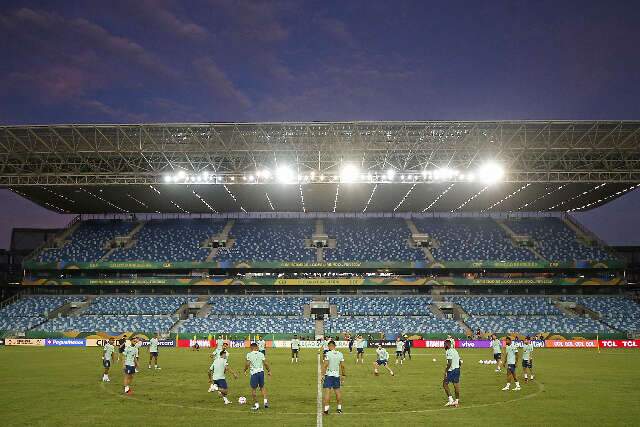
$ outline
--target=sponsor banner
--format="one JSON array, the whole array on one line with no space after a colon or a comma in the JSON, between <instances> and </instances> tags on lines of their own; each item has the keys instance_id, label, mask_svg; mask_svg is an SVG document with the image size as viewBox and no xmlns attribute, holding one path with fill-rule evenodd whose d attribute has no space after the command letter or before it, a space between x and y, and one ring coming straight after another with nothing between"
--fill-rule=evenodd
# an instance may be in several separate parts
<instances>
[{"instance_id":1,"label":"sponsor banner","mask_svg":"<svg viewBox=\"0 0 640 427\"><path fill-rule=\"evenodd\" d=\"M530 340L530 343L533 344L534 348L543 348L547 345L546 344L544 340ZM520 348L524 346L524 341L520 340L514 340L512 341L516 346L516 347ZM505 340L502 340L501 343L504 348L506 344Z\"/></svg>"},{"instance_id":2,"label":"sponsor banner","mask_svg":"<svg viewBox=\"0 0 640 427\"><path fill-rule=\"evenodd\" d=\"M45 339L38 339L16 338L6 338L5 341L5 345L10 346L44 346Z\"/></svg>"},{"instance_id":3,"label":"sponsor banner","mask_svg":"<svg viewBox=\"0 0 640 427\"><path fill-rule=\"evenodd\" d=\"M418 348L444 348L444 340L426 340L421 339L417 340L412 340L413 344L413 347Z\"/></svg>"},{"instance_id":4,"label":"sponsor banner","mask_svg":"<svg viewBox=\"0 0 640 427\"><path fill-rule=\"evenodd\" d=\"M179 339L177 343L177 347L187 347L185 348L193 347L197 343L200 348L214 348L216 342L215 340L201 339L195 339L197 340L189 339Z\"/></svg>"},{"instance_id":5,"label":"sponsor banner","mask_svg":"<svg viewBox=\"0 0 640 427\"><path fill-rule=\"evenodd\" d=\"M630 339L632 340L600 340L599 343L600 348L640 348L640 339L634 339L636 340Z\"/></svg>"},{"instance_id":6,"label":"sponsor banner","mask_svg":"<svg viewBox=\"0 0 640 427\"><path fill-rule=\"evenodd\" d=\"M4 345L4 339L0 339L0 345Z\"/></svg>"},{"instance_id":7,"label":"sponsor banner","mask_svg":"<svg viewBox=\"0 0 640 427\"><path fill-rule=\"evenodd\" d=\"M598 347L598 340L545 340L545 347L550 348L594 348Z\"/></svg>"},{"instance_id":8,"label":"sponsor banner","mask_svg":"<svg viewBox=\"0 0 640 427\"><path fill-rule=\"evenodd\" d=\"M377 348L379 344L383 346L383 347L388 348L394 347L395 349L396 344L395 340L374 340L370 341L367 341L367 347L372 348Z\"/></svg>"},{"instance_id":9,"label":"sponsor banner","mask_svg":"<svg viewBox=\"0 0 640 427\"><path fill-rule=\"evenodd\" d=\"M455 343L455 347L458 348L490 348L490 342L492 341L486 340L456 340Z\"/></svg>"},{"instance_id":10,"label":"sponsor banner","mask_svg":"<svg viewBox=\"0 0 640 427\"><path fill-rule=\"evenodd\" d=\"M248 348L250 343L248 342L250 341L242 340L230 340L225 342L229 343L228 344L230 348Z\"/></svg>"},{"instance_id":11,"label":"sponsor banner","mask_svg":"<svg viewBox=\"0 0 640 427\"><path fill-rule=\"evenodd\" d=\"M316 349L320 347L320 342L308 340L303 340L305 341L300 341L300 348L316 348ZM273 343L273 347L278 348L291 348L291 340L274 340ZM335 341L336 345L336 348L348 348L348 341Z\"/></svg>"},{"instance_id":12,"label":"sponsor banner","mask_svg":"<svg viewBox=\"0 0 640 427\"><path fill-rule=\"evenodd\" d=\"M158 346L161 347L175 347L175 340L159 340L158 342ZM150 342L148 341L143 341L141 342L143 347L148 347L150 344Z\"/></svg>"},{"instance_id":13,"label":"sponsor banner","mask_svg":"<svg viewBox=\"0 0 640 427\"><path fill-rule=\"evenodd\" d=\"M86 339L66 338L50 338L45 340L45 346L69 346L78 347L80 346L84 347L86 343Z\"/></svg>"}]
</instances>

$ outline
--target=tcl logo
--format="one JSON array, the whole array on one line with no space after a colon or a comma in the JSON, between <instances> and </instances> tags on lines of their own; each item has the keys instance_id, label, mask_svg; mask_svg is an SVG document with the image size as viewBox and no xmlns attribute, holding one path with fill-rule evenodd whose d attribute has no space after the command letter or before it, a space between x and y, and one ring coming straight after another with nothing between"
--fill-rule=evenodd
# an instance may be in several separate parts
<instances>
[{"instance_id":1,"label":"tcl logo","mask_svg":"<svg viewBox=\"0 0 640 427\"><path fill-rule=\"evenodd\" d=\"M638 340L600 340L600 347L617 348L621 347L628 348L639 348Z\"/></svg>"}]
</instances>

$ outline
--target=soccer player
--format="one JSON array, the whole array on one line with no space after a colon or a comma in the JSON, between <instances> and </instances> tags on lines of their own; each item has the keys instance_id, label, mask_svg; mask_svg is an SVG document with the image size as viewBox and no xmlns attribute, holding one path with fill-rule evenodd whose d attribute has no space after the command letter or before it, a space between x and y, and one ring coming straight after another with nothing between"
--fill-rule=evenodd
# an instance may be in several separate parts
<instances>
[{"instance_id":1,"label":"soccer player","mask_svg":"<svg viewBox=\"0 0 640 427\"><path fill-rule=\"evenodd\" d=\"M344 357L342 353L336 350L336 346L335 341L332 340L328 342L329 350L326 355L321 368L321 374L324 379L323 382L323 396L324 414L328 416L329 412L330 390L333 389L336 397L337 405L337 412L342 414L342 400L340 387L341 385L341 378L345 377Z\"/></svg>"},{"instance_id":2,"label":"soccer player","mask_svg":"<svg viewBox=\"0 0 640 427\"><path fill-rule=\"evenodd\" d=\"M404 344L399 335L396 339L396 362L395 360L396 366L399 362L402 366L404 358L403 356Z\"/></svg>"},{"instance_id":3,"label":"soccer player","mask_svg":"<svg viewBox=\"0 0 640 427\"><path fill-rule=\"evenodd\" d=\"M259 352L266 356L266 343L263 337L259 337L259 339L257 342Z\"/></svg>"},{"instance_id":4,"label":"soccer player","mask_svg":"<svg viewBox=\"0 0 640 427\"><path fill-rule=\"evenodd\" d=\"M388 363L389 355L386 349L380 344L376 350L377 360L373 364L374 370L374 374L377 375L379 374L378 367L382 366L386 368L393 377L395 373L389 368Z\"/></svg>"},{"instance_id":5,"label":"soccer player","mask_svg":"<svg viewBox=\"0 0 640 427\"><path fill-rule=\"evenodd\" d=\"M351 353L353 352L353 348L355 340L355 336L353 335L351 335L349 339L349 353Z\"/></svg>"},{"instance_id":6,"label":"soccer player","mask_svg":"<svg viewBox=\"0 0 640 427\"><path fill-rule=\"evenodd\" d=\"M234 379L238 379L236 373L228 366L226 350L221 349L218 357L213 362L209 370L213 381L212 385L215 391L217 389L219 394L223 399L225 405L232 403L227 397L228 391L228 386L226 380L226 372L228 371L232 373Z\"/></svg>"},{"instance_id":7,"label":"soccer player","mask_svg":"<svg viewBox=\"0 0 640 427\"><path fill-rule=\"evenodd\" d=\"M444 344L445 348L445 356L447 360L447 364L445 368L443 383L444 390L448 398L448 402L444 405L458 407L459 405L460 388L459 384L460 376L460 358L456 349L452 346L450 341L446 340ZM453 383L455 396L455 401L450 392L449 383Z\"/></svg>"},{"instance_id":8,"label":"soccer player","mask_svg":"<svg viewBox=\"0 0 640 427\"><path fill-rule=\"evenodd\" d=\"M109 373L110 365L111 367L112 356L115 350L114 339L110 338L108 342L104 345L103 349L102 362L104 370L103 375L102 382L110 382Z\"/></svg>"},{"instance_id":9,"label":"soccer player","mask_svg":"<svg viewBox=\"0 0 640 427\"><path fill-rule=\"evenodd\" d=\"M534 349L533 342L532 344L530 338L528 335L525 339L524 344L522 348L523 350L523 354L522 365L525 379L525 383L527 383L529 379L534 380L534 375L532 369L533 362L533 358L532 353Z\"/></svg>"},{"instance_id":10,"label":"soccer player","mask_svg":"<svg viewBox=\"0 0 640 427\"><path fill-rule=\"evenodd\" d=\"M154 365L156 370L162 369L158 366L158 350L159 342L158 337L160 336L156 333L154 337L151 338L149 345L149 362L148 369L152 369L151 368L152 361L154 361Z\"/></svg>"},{"instance_id":11,"label":"soccer player","mask_svg":"<svg viewBox=\"0 0 640 427\"><path fill-rule=\"evenodd\" d=\"M502 390L507 391L510 389L512 379L515 383L514 391L518 391L521 390L519 382L516 375L517 356L518 350L516 344L512 342L511 337L507 336L506 341L505 351L506 355L507 377L507 383Z\"/></svg>"},{"instance_id":12,"label":"soccer player","mask_svg":"<svg viewBox=\"0 0 640 427\"><path fill-rule=\"evenodd\" d=\"M137 371L138 361L138 351L136 345L136 338L132 337L129 343L125 348L123 353L124 355L124 394L130 395L133 393L130 387L134 375Z\"/></svg>"},{"instance_id":13,"label":"soccer player","mask_svg":"<svg viewBox=\"0 0 640 427\"><path fill-rule=\"evenodd\" d=\"M501 344L500 340L497 338L496 334L492 334L490 344L493 350L493 357L496 362L497 362L497 367L495 371L496 372L500 372L501 370L502 363Z\"/></svg>"},{"instance_id":14,"label":"soccer player","mask_svg":"<svg viewBox=\"0 0 640 427\"><path fill-rule=\"evenodd\" d=\"M450 342L451 346L451 348L455 348L455 340L451 335L447 335L447 339L446 340Z\"/></svg>"},{"instance_id":15,"label":"soccer player","mask_svg":"<svg viewBox=\"0 0 640 427\"><path fill-rule=\"evenodd\" d=\"M355 342L357 354L356 363L361 362L359 363L364 364L364 352L365 342L362 336L360 335L359 334Z\"/></svg>"},{"instance_id":16,"label":"soccer player","mask_svg":"<svg viewBox=\"0 0 640 427\"><path fill-rule=\"evenodd\" d=\"M294 335L294 336L291 342L291 362L294 363L298 363L298 357L300 346L300 340L299 340L297 335Z\"/></svg>"},{"instance_id":17,"label":"soccer player","mask_svg":"<svg viewBox=\"0 0 640 427\"><path fill-rule=\"evenodd\" d=\"M408 339L408 335L404 335L404 344L403 359L407 359L406 358L408 354L409 360L411 360L411 353L412 341Z\"/></svg>"},{"instance_id":18,"label":"soccer player","mask_svg":"<svg viewBox=\"0 0 640 427\"><path fill-rule=\"evenodd\" d=\"M216 348L212 353L210 356L211 358L215 359L219 357L222 351L227 351L227 359L229 355L228 350L228 343L225 342L220 345L221 346L216 346Z\"/></svg>"},{"instance_id":19,"label":"soccer player","mask_svg":"<svg viewBox=\"0 0 640 427\"><path fill-rule=\"evenodd\" d=\"M256 396L256 391L259 387L263 396L264 406L265 409L269 408L266 389L264 383L264 369L267 368L267 374L271 377L271 369L269 365L265 360L265 356L262 352L258 351L258 343L251 343L250 347L251 351L247 354L244 371L245 375L250 368L250 384L252 391L252 395L254 403L252 410L259 410L259 405Z\"/></svg>"}]
</instances>

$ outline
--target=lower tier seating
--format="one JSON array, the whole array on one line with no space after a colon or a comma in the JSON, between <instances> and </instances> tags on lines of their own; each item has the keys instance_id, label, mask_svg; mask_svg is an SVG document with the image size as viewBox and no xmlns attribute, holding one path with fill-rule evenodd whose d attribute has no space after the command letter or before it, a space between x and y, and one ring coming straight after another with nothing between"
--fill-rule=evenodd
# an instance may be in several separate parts
<instances>
[{"instance_id":1,"label":"lower tier seating","mask_svg":"<svg viewBox=\"0 0 640 427\"><path fill-rule=\"evenodd\" d=\"M311 333L314 329L314 321L310 319L299 317L272 316L239 317L225 316L216 316L218 317L198 318L187 319L181 327L180 333L227 333L236 332L259 333L265 334L272 333Z\"/></svg>"}]
</instances>

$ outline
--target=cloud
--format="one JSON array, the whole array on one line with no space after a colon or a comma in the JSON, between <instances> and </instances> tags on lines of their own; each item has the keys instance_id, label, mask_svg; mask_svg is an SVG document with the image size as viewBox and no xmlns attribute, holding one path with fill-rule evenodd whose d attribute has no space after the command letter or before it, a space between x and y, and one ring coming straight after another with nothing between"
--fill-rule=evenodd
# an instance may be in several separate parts
<instances>
[{"instance_id":1,"label":"cloud","mask_svg":"<svg viewBox=\"0 0 640 427\"><path fill-rule=\"evenodd\" d=\"M212 6L224 12L228 20L233 24L231 34L231 36L261 43L271 43L285 40L289 37L289 32L280 21L278 13L280 11L281 5L277 2L272 2L241 0L211 0Z\"/></svg>"},{"instance_id":2,"label":"cloud","mask_svg":"<svg viewBox=\"0 0 640 427\"><path fill-rule=\"evenodd\" d=\"M211 58L200 58L193 61L194 68L199 77L215 96L225 100L234 102L238 106L242 108L247 108L251 106L251 100L239 89L235 85L218 66Z\"/></svg>"},{"instance_id":3,"label":"cloud","mask_svg":"<svg viewBox=\"0 0 640 427\"><path fill-rule=\"evenodd\" d=\"M113 119L118 122L135 123L141 123L147 121L148 117L144 114L133 113L124 109L110 106L101 101L94 99L87 99L85 100L81 100L78 104L83 108L87 109L100 115L100 117Z\"/></svg>"},{"instance_id":4,"label":"cloud","mask_svg":"<svg viewBox=\"0 0 640 427\"><path fill-rule=\"evenodd\" d=\"M38 51L46 55L63 54L71 58L76 54L82 54L87 51L96 52L96 56L103 60L105 54L120 61L123 66L132 65L143 68L145 72L166 77L177 77L175 71L163 64L156 56L145 49L139 44L125 37L114 35L101 26L82 18L67 18L54 13L26 8L22 8L0 18L0 30L12 35L15 40L24 39ZM61 62L67 58L58 58Z\"/></svg>"},{"instance_id":5,"label":"cloud","mask_svg":"<svg viewBox=\"0 0 640 427\"><path fill-rule=\"evenodd\" d=\"M204 40L211 36L207 29L200 25L183 17L178 17L177 14L170 10L171 6L165 0L138 0L127 4L139 13L139 17L153 22L155 30L165 31L179 37L197 41Z\"/></svg>"}]
</instances>

